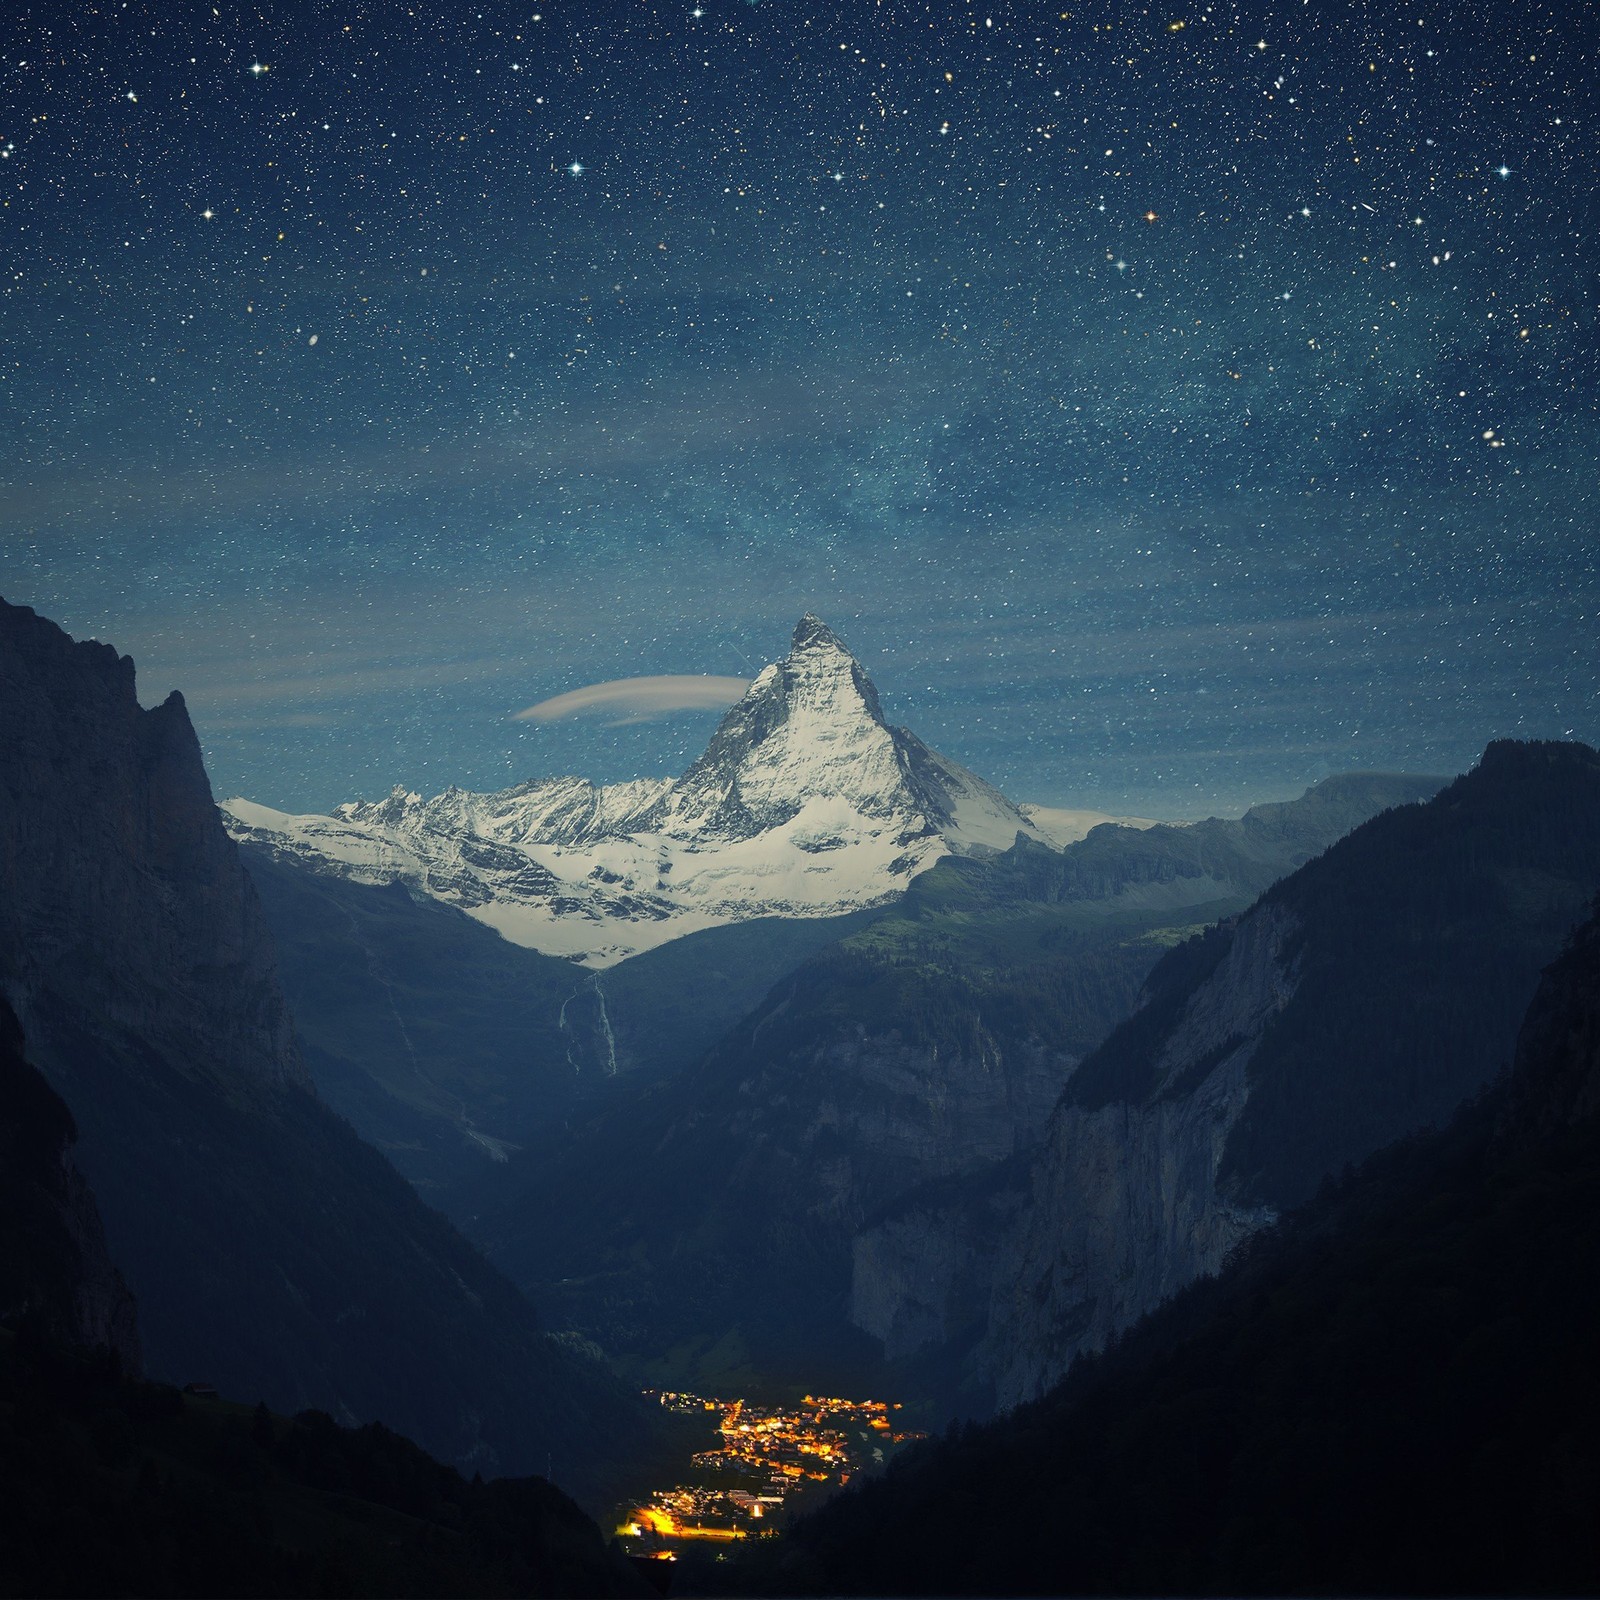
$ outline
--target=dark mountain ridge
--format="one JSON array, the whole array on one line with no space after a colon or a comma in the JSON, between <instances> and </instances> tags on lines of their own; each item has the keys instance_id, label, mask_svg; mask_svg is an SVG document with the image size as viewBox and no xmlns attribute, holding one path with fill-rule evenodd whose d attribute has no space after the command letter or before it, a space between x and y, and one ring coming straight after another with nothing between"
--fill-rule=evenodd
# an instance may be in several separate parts
<instances>
[{"instance_id":1,"label":"dark mountain ridge","mask_svg":"<svg viewBox=\"0 0 1600 1600\"><path fill-rule=\"evenodd\" d=\"M1175 947L1151 972L1138 1007L1071 1075L1026 1177L1009 1168L1006 1204L975 1180L969 1209L947 1192L921 1205L915 1195L855 1240L857 1320L898 1353L978 1335L971 1366L1006 1405L1040 1394L1072 1364L1198 1277L1214 1271L1240 1241L1313 1193L1323 1179L1409 1132L1440 1125L1505 1063L1540 971L1600 883L1600 756L1584 745L1496 743L1476 768L1427 802L1382 813L1270 889L1247 911Z\"/></svg>"},{"instance_id":2,"label":"dark mountain ridge","mask_svg":"<svg viewBox=\"0 0 1600 1600\"><path fill-rule=\"evenodd\" d=\"M1439 1131L1413 1136L1370 1160L1236 1254L1219 1277L1196 1284L1035 1402L989 1425L960 1429L827 1507L736 1567L685 1576L702 1592L841 1594L1584 1594L1600 1586L1591 1508L1600 1477L1600 1396L1591 1361L1600 1295L1600 917L1592 917L1545 973L1520 1030L1514 1071Z\"/></svg>"},{"instance_id":3,"label":"dark mountain ridge","mask_svg":"<svg viewBox=\"0 0 1600 1600\"><path fill-rule=\"evenodd\" d=\"M265 1400L287 1413L315 1405L350 1420L380 1418L470 1469L528 1471L556 1464L561 1481L591 1495L648 1448L648 1419L609 1375L542 1332L524 1298L313 1094L305 1073L254 892L214 808L197 744L179 696L148 712L137 704L132 663L104 645L76 642L30 611L0 603L0 987L27 1030L29 1055L70 1108L81 1135L76 1155L98 1198L112 1255L138 1297L146 1363L155 1376L213 1381L224 1393Z\"/></svg>"}]
</instances>

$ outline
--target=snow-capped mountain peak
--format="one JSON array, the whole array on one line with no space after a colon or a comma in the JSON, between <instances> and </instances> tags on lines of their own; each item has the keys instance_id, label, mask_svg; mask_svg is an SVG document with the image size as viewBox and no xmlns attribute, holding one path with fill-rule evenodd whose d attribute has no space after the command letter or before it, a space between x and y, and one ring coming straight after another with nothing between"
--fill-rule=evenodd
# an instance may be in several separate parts
<instances>
[{"instance_id":1,"label":"snow-capped mountain peak","mask_svg":"<svg viewBox=\"0 0 1600 1600\"><path fill-rule=\"evenodd\" d=\"M785 824L818 795L843 799L865 817L883 818L917 811L893 732L885 725L875 688L858 662L821 620L809 615L797 627L790 653L758 674L744 698L726 714L705 751L660 804L660 825L667 831L743 838Z\"/></svg>"},{"instance_id":2,"label":"snow-capped mountain peak","mask_svg":"<svg viewBox=\"0 0 1600 1600\"><path fill-rule=\"evenodd\" d=\"M808 613L797 625L788 655L762 670L682 777L597 786L579 778L536 779L490 795L452 787L429 801L399 785L383 801L345 803L330 817L292 816L239 800L223 805L234 835L319 868L370 882L399 881L460 907L518 943L601 966L701 927L769 915L828 916L894 899L914 875L946 852L1009 848L1018 833L1040 837L1030 820L999 792L884 719L876 690L858 661L821 619Z\"/></svg>"}]
</instances>

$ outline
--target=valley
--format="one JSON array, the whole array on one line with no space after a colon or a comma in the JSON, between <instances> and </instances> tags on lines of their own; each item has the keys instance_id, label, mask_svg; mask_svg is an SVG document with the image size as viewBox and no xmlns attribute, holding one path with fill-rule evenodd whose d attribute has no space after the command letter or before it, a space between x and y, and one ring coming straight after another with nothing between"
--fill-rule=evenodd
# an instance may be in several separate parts
<instances>
[{"instance_id":1,"label":"valley","mask_svg":"<svg viewBox=\"0 0 1600 1600\"><path fill-rule=\"evenodd\" d=\"M995 1418L1014 1460L971 1498L994 1522L1059 1478L1114 1483L1118 1445L1091 1416L1086 1468L1034 1444L1029 1415L1094 1387L1170 1327L1243 1316L1226 1287L1263 1260L1294 1273L1325 1227L1360 1240L1362 1217L1333 1203L1407 1144L1452 1152L1508 1093L1501 1079L1544 973L1574 952L1600 877L1600 754L1579 742L1494 741L1464 776L1344 773L1230 819L1099 826L1061 843L1009 824L1028 813L883 720L874 686L838 638L809 617L680 779L622 799L570 790L549 817L527 809L546 787L340 808L373 850L320 853L324 830L216 807L182 698L141 708L130 661L19 608L0 607L0 678L10 715L0 772L0 1041L17 1218L2 1302L22 1386L41 1381L52 1413L21 1412L21 1436L72 1437L75 1346L103 1346L84 1482L135 1528L174 1439L230 1484L274 1571L295 1572L293 1536L259 1514L357 1482L368 1503L468 1535L457 1571L555 1573L567 1558L517 1545L518 1506L538 1506L528 1539L570 1538L587 1585L627 1589L653 1561L699 1590L809 1592L864 1583L853 1507L907 1503L905 1570L927 1559L920 1485L962 1478L974 1419ZM536 851L608 849L634 824L727 889L713 927L648 904L544 895ZM1042 1512L963 1569L963 1588L1025 1590L1062 1558ZM823 809L855 819L826 841L815 897L736 868L794 844L793 822ZM203 1370L217 1421L173 1432L171 1397ZM1546 1003L1552 1035L1588 1038L1582 993ZM517 943L484 911L508 897L529 910ZM542 937L540 918L577 918L585 952ZM963 1424L885 1473L899 1451L950 1421ZM1581 1058L1561 1094L1593 1110ZM1156 1437L1166 1422L1138 1399L1131 1412ZM1468 1164L1502 1172L1493 1139Z\"/></svg>"}]
</instances>

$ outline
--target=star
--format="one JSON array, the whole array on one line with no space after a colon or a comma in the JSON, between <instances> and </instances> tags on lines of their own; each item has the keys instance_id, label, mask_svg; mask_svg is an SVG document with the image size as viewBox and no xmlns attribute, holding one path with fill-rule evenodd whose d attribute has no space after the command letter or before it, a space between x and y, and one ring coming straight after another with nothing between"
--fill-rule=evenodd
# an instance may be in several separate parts
<instances>
[{"instance_id":1,"label":"star","mask_svg":"<svg viewBox=\"0 0 1600 1600\"><path fill-rule=\"evenodd\" d=\"M201 213L202 218L206 220L210 220L214 218L215 214L213 208L207 207Z\"/></svg>"},{"instance_id":2,"label":"star","mask_svg":"<svg viewBox=\"0 0 1600 1600\"><path fill-rule=\"evenodd\" d=\"M566 169L569 175L576 177L581 175L585 170L584 166L579 162L575 160L568 165Z\"/></svg>"},{"instance_id":3,"label":"star","mask_svg":"<svg viewBox=\"0 0 1600 1600\"><path fill-rule=\"evenodd\" d=\"M1503 164L1494 169L1497 176L1503 179L1508 178L1512 170L1506 165Z\"/></svg>"},{"instance_id":4,"label":"star","mask_svg":"<svg viewBox=\"0 0 1600 1600\"><path fill-rule=\"evenodd\" d=\"M266 64L256 61L247 69L251 75L258 78L271 69Z\"/></svg>"}]
</instances>

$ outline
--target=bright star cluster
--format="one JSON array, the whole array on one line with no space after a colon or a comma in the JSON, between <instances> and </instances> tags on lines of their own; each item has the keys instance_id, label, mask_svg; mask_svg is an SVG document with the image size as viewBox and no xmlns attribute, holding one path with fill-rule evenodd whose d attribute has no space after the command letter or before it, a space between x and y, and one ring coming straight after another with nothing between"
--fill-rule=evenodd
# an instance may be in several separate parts
<instances>
[{"instance_id":1,"label":"bright star cluster","mask_svg":"<svg viewBox=\"0 0 1600 1600\"><path fill-rule=\"evenodd\" d=\"M491 785L570 769L606 778L674 769L705 739L707 717L621 730L512 724L513 709L595 680L673 673L747 674L779 650L802 609L822 612L865 659L895 716L1017 797L1188 816L1357 767L1456 770L1497 734L1600 737L1596 332L1594 14L1582 5L963 5L957 0L476 3L468 6L57 3L0 21L0 404L0 592L136 654L145 698L184 688L220 789L303 809L389 786Z\"/></svg>"}]
</instances>

